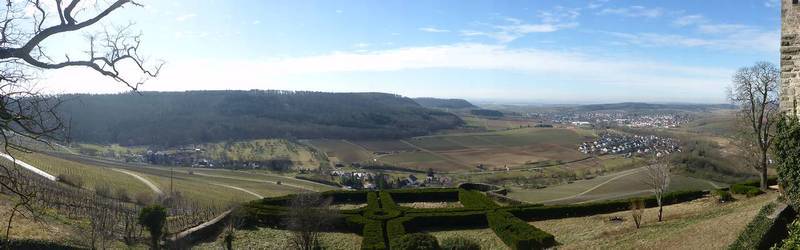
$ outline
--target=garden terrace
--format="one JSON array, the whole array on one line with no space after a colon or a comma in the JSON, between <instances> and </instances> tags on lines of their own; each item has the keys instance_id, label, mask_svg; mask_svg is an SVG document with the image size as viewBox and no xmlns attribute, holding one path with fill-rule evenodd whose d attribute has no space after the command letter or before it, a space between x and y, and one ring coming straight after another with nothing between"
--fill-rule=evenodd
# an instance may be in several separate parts
<instances>
[{"instance_id":1,"label":"garden terrace","mask_svg":"<svg viewBox=\"0 0 800 250\"><path fill-rule=\"evenodd\" d=\"M357 233L362 236L362 249L392 249L393 241L408 233L490 228L510 249L539 249L552 247L557 244L554 236L529 224L530 221L559 218L576 217L621 211L629 209L629 200L624 200L570 205L546 206L539 204L531 204L512 206L499 206L481 191L461 188L429 188L373 191L331 191L322 193L323 197L330 197L334 204L350 204L367 203L363 208L338 210L341 216L330 231ZM237 215L242 217L246 226L273 227L281 227L281 219L285 214L293 195L274 198L266 198L245 204L237 211ZM700 198L709 193L704 191L670 193L664 196L664 204L672 204ZM460 203L462 207L426 208L403 207L397 204L416 202ZM647 197L644 202L649 208L657 205L654 197Z\"/></svg>"}]
</instances>

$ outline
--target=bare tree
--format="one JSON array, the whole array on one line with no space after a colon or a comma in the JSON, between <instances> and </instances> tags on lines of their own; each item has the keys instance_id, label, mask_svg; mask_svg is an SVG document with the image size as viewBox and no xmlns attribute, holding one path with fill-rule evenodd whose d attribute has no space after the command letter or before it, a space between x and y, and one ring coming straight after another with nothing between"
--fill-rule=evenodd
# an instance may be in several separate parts
<instances>
[{"instance_id":1,"label":"bare tree","mask_svg":"<svg viewBox=\"0 0 800 250\"><path fill-rule=\"evenodd\" d=\"M302 193L297 195L292 199L285 223L287 228L292 231L291 242L297 249L306 250L315 249L319 244L319 236L332 222L337 214L336 212L330 210L331 199L324 199L319 193Z\"/></svg>"},{"instance_id":2,"label":"bare tree","mask_svg":"<svg viewBox=\"0 0 800 250\"><path fill-rule=\"evenodd\" d=\"M659 206L658 221L662 221L663 215L663 195L667 192L670 182L670 176L671 166L667 156L660 153L656 153L653 158L647 166L645 166L646 170L646 175L644 183L651 189L655 196L658 206Z\"/></svg>"},{"instance_id":3,"label":"bare tree","mask_svg":"<svg viewBox=\"0 0 800 250\"><path fill-rule=\"evenodd\" d=\"M729 99L740 109L736 118L744 125L740 131L740 139L742 140L739 144L743 146L743 150L757 149L758 154L750 164L759 172L762 190L767 188L768 153L772 142L773 135L771 130L779 118L779 83L780 71L774 64L766 62L757 62L754 66L740 68L733 76L732 85L729 91Z\"/></svg>"},{"instance_id":4,"label":"bare tree","mask_svg":"<svg viewBox=\"0 0 800 250\"><path fill-rule=\"evenodd\" d=\"M72 0L7 0L2 3L5 7L0 9L0 139L6 152L29 151L24 141L37 141L49 144L51 140L57 139L56 134L63 128L63 124L57 114L56 109L61 102L57 98L43 94L33 86L32 81L38 78L39 73L45 70L73 67L84 67L115 80L136 91L141 84L148 79L157 76L164 63L158 63L153 67L148 66L147 60L139 54L141 34L132 32L133 24L117 27L105 27L101 29L89 30L118 9L128 6L142 6L132 0L92 1ZM16 166L4 164L0 166L0 187L17 197L18 203L12 213L20 206L32 211L30 203L34 194L22 186L15 172L21 171ZM77 31L85 34L87 46L82 48L72 48L60 59L53 57L44 46L45 42L60 34L69 34ZM11 227L9 219L6 235ZM75 56L74 51L83 51Z\"/></svg>"},{"instance_id":5,"label":"bare tree","mask_svg":"<svg viewBox=\"0 0 800 250\"><path fill-rule=\"evenodd\" d=\"M637 229L640 228L645 207L644 201L639 198L635 198L631 200L630 208L631 214L631 215L634 221L635 225Z\"/></svg>"}]
</instances>

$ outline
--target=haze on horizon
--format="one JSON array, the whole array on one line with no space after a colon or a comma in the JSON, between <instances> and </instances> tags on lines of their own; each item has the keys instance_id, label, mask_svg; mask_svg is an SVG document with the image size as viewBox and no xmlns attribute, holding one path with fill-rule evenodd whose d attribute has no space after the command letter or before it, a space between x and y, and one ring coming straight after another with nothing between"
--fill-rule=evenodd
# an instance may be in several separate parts
<instances>
[{"instance_id":1,"label":"haze on horizon","mask_svg":"<svg viewBox=\"0 0 800 250\"><path fill-rule=\"evenodd\" d=\"M177 0L144 2L146 8L132 8L111 15L106 22L117 24L135 20L134 29L144 31L142 52L167 62L160 76L147 82L140 91L218 90L227 89L270 89L342 92L387 92L412 97L462 98L480 102L560 104L564 103L653 102L726 103L725 91L736 68L759 61L778 62L780 29L779 0L741 1L560 1L472 1L466 4L457 0L408 3L404 1L359 2L351 1L259 1ZM128 90L124 86L81 67L46 72L36 86L53 93L114 93ZM85 43L80 32L49 41L45 46L52 55L81 53Z\"/></svg>"}]
</instances>

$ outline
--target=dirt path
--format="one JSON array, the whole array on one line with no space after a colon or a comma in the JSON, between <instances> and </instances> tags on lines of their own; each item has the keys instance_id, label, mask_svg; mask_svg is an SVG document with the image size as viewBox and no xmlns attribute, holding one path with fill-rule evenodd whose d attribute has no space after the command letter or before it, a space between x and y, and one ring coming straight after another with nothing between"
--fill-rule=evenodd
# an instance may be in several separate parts
<instances>
[{"instance_id":1,"label":"dirt path","mask_svg":"<svg viewBox=\"0 0 800 250\"><path fill-rule=\"evenodd\" d=\"M259 199L263 199L264 197L264 196L246 189L234 186L224 184L209 182L210 184L220 186L238 190L252 195L258 198Z\"/></svg>"},{"instance_id":2,"label":"dirt path","mask_svg":"<svg viewBox=\"0 0 800 250\"><path fill-rule=\"evenodd\" d=\"M154 192L160 195L164 194L162 190L156 185L147 179L141 176L130 171L125 170L116 168L108 168L110 169L119 172L127 174L137 179L146 185Z\"/></svg>"}]
</instances>

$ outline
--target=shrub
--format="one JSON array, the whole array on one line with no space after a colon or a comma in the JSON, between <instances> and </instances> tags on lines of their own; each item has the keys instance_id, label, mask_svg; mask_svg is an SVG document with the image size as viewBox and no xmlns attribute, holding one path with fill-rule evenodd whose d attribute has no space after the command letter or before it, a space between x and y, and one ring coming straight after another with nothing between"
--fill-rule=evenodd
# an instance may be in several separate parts
<instances>
[{"instance_id":1,"label":"shrub","mask_svg":"<svg viewBox=\"0 0 800 250\"><path fill-rule=\"evenodd\" d=\"M441 243L441 249L446 250L480 250L481 248L479 244L475 241L471 239L463 237L453 237L444 239Z\"/></svg>"},{"instance_id":2,"label":"shrub","mask_svg":"<svg viewBox=\"0 0 800 250\"><path fill-rule=\"evenodd\" d=\"M70 174L60 174L56 177L58 181L74 187L81 188L83 188L84 184L83 178L79 176Z\"/></svg>"},{"instance_id":3,"label":"shrub","mask_svg":"<svg viewBox=\"0 0 800 250\"><path fill-rule=\"evenodd\" d=\"M415 233L413 234L409 234L399 238L393 240L392 249L403 250L439 250L441 249L436 238L429 234L419 233Z\"/></svg>"},{"instance_id":4,"label":"shrub","mask_svg":"<svg viewBox=\"0 0 800 250\"><path fill-rule=\"evenodd\" d=\"M166 209L159 205L151 205L143 208L140 212L138 219L138 223L144 227L147 228L150 233L151 237L151 247L157 250L160 248L159 241L163 234L164 225L165 225L167 217Z\"/></svg>"},{"instance_id":5,"label":"shrub","mask_svg":"<svg viewBox=\"0 0 800 250\"><path fill-rule=\"evenodd\" d=\"M111 189L108 185L102 184L97 184L99 185L95 185L95 194L99 196L106 197L111 197L111 193L112 193Z\"/></svg>"},{"instance_id":6,"label":"shrub","mask_svg":"<svg viewBox=\"0 0 800 250\"><path fill-rule=\"evenodd\" d=\"M744 194L748 197L754 197L763 194L764 192L758 188L754 188L749 190Z\"/></svg>"},{"instance_id":7,"label":"shrub","mask_svg":"<svg viewBox=\"0 0 800 250\"><path fill-rule=\"evenodd\" d=\"M127 189L123 188L117 188L115 191L115 198L116 198L121 201L125 202L129 202L130 201L130 197L128 194L128 193Z\"/></svg>"},{"instance_id":8,"label":"shrub","mask_svg":"<svg viewBox=\"0 0 800 250\"><path fill-rule=\"evenodd\" d=\"M82 248L74 247L66 245L62 243L53 242L44 240L32 239L11 239L7 241L8 245L2 247L7 247L7 249L36 249L59 250L73 250L84 249ZM5 239L0 239L4 243L6 243Z\"/></svg>"},{"instance_id":9,"label":"shrub","mask_svg":"<svg viewBox=\"0 0 800 250\"><path fill-rule=\"evenodd\" d=\"M776 127L776 134L773 141L772 153L780 183L790 203L796 211L800 211L800 121L795 117L790 117L784 116L778 123Z\"/></svg>"},{"instance_id":10,"label":"shrub","mask_svg":"<svg viewBox=\"0 0 800 250\"><path fill-rule=\"evenodd\" d=\"M496 234L506 245L515 250L522 249L543 249L552 247L556 244L555 237L515 217L510 213L501 211L499 212L491 212L487 214L487 218L489 225Z\"/></svg>"},{"instance_id":11,"label":"shrub","mask_svg":"<svg viewBox=\"0 0 800 250\"><path fill-rule=\"evenodd\" d=\"M781 242L779 249L784 250L789 250L800 249L800 219L796 219L789 227L789 236Z\"/></svg>"},{"instance_id":12,"label":"shrub","mask_svg":"<svg viewBox=\"0 0 800 250\"><path fill-rule=\"evenodd\" d=\"M776 207L776 203L769 203L763 207L756 216L746 227L741 233L734 243L729 246L730 250L749 249L768 249L787 236L786 226L793 220L796 214L791 208L784 210L773 219L768 217L775 212Z\"/></svg>"},{"instance_id":13,"label":"shrub","mask_svg":"<svg viewBox=\"0 0 800 250\"><path fill-rule=\"evenodd\" d=\"M726 190L715 190L714 193L715 197L716 197L718 202L722 203L729 202L733 200L733 198L730 192Z\"/></svg>"},{"instance_id":14,"label":"shrub","mask_svg":"<svg viewBox=\"0 0 800 250\"><path fill-rule=\"evenodd\" d=\"M151 194L144 192L139 192L141 193L137 193L134 198L136 203L140 205L146 205L151 203L153 199L153 197Z\"/></svg>"}]
</instances>

